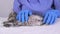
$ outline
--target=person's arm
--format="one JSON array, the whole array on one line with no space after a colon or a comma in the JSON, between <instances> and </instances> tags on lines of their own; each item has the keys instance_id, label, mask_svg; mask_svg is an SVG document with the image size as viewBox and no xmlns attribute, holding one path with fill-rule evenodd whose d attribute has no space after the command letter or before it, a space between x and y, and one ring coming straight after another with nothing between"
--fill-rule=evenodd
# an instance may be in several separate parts
<instances>
[{"instance_id":1,"label":"person's arm","mask_svg":"<svg viewBox=\"0 0 60 34\"><path fill-rule=\"evenodd\" d=\"M54 0L54 4L56 9L59 10L59 19L60 17L60 0Z\"/></svg>"},{"instance_id":2,"label":"person's arm","mask_svg":"<svg viewBox=\"0 0 60 34\"><path fill-rule=\"evenodd\" d=\"M21 4L21 2L20 4L18 0L14 0L13 11L17 13L21 10L20 6Z\"/></svg>"}]
</instances>

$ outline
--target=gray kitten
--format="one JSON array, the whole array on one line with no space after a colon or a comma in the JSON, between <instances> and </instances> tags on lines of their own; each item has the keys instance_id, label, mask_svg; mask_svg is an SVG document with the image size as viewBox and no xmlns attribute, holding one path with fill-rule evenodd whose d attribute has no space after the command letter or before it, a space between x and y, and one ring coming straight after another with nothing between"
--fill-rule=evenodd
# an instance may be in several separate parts
<instances>
[{"instance_id":1,"label":"gray kitten","mask_svg":"<svg viewBox=\"0 0 60 34\"><path fill-rule=\"evenodd\" d=\"M14 26L12 27L18 26L16 27L21 26L38 26L42 25L42 22L43 18L42 17L37 15L33 15L29 16L28 22L25 22L23 23L16 20L16 15L18 15L14 12L12 12L9 14L8 21L3 22L3 26L7 27Z\"/></svg>"}]
</instances>

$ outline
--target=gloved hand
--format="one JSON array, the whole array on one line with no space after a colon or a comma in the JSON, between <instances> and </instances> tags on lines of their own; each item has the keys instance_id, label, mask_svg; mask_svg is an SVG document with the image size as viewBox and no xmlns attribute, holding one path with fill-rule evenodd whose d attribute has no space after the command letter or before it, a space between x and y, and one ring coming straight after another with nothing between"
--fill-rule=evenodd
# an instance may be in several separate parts
<instances>
[{"instance_id":1,"label":"gloved hand","mask_svg":"<svg viewBox=\"0 0 60 34\"><path fill-rule=\"evenodd\" d=\"M60 14L60 12L57 10L51 10L47 11L47 12L44 17L43 23L46 24L50 24L48 25L53 24L54 24L54 23L56 19Z\"/></svg>"},{"instance_id":2,"label":"gloved hand","mask_svg":"<svg viewBox=\"0 0 60 34\"><path fill-rule=\"evenodd\" d=\"M28 21L28 17L32 15L32 12L28 10L23 10L21 11L17 14L16 19L20 22L24 23L26 21L27 22Z\"/></svg>"}]
</instances>

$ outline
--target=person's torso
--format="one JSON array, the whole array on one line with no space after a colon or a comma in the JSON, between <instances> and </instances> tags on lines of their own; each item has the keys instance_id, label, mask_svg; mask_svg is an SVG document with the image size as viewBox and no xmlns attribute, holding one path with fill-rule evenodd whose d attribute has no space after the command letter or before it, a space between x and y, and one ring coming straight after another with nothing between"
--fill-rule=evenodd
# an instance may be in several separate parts
<instances>
[{"instance_id":1,"label":"person's torso","mask_svg":"<svg viewBox=\"0 0 60 34\"><path fill-rule=\"evenodd\" d=\"M60 0L54 0L54 4L56 9L59 10L60 10Z\"/></svg>"},{"instance_id":2,"label":"person's torso","mask_svg":"<svg viewBox=\"0 0 60 34\"><path fill-rule=\"evenodd\" d=\"M33 10L34 13L36 11L37 13L41 13L39 12L44 13L46 13L44 12L50 9L53 2L53 0L19 0L19 1L22 5L22 10L28 9L29 10Z\"/></svg>"}]
</instances>

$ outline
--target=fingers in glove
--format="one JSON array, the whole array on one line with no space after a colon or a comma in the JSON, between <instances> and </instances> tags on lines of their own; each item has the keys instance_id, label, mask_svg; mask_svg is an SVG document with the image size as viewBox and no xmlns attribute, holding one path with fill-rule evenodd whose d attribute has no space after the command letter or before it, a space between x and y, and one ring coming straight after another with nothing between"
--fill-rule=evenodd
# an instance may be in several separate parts
<instances>
[{"instance_id":1,"label":"fingers in glove","mask_svg":"<svg viewBox=\"0 0 60 34\"><path fill-rule=\"evenodd\" d=\"M25 12L25 20L27 23L28 19L28 12L29 11Z\"/></svg>"},{"instance_id":2,"label":"fingers in glove","mask_svg":"<svg viewBox=\"0 0 60 34\"><path fill-rule=\"evenodd\" d=\"M54 16L53 16L49 24L54 24L55 21L57 17L56 15Z\"/></svg>"},{"instance_id":3,"label":"fingers in glove","mask_svg":"<svg viewBox=\"0 0 60 34\"><path fill-rule=\"evenodd\" d=\"M51 20L52 16L50 13L48 17L47 16L46 24L49 24Z\"/></svg>"},{"instance_id":4,"label":"fingers in glove","mask_svg":"<svg viewBox=\"0 0 60 34\"><path fill-rule=\"evenodd\" d=\"M24 12L22 12L21 16L21 20L23 24L25 20L24 16Z\"/></svg>"},{"instance_id":5,"label":"fingers in glove","mask_svg":"<svg viewBox=\"0 0 60 34\"><path fill-rule=\"evenodd\" d=\"M48 13L47 13L44 18L43 21L44 25L45 24L47 19L49 15Z\"/></svg>"}]
</instances>

